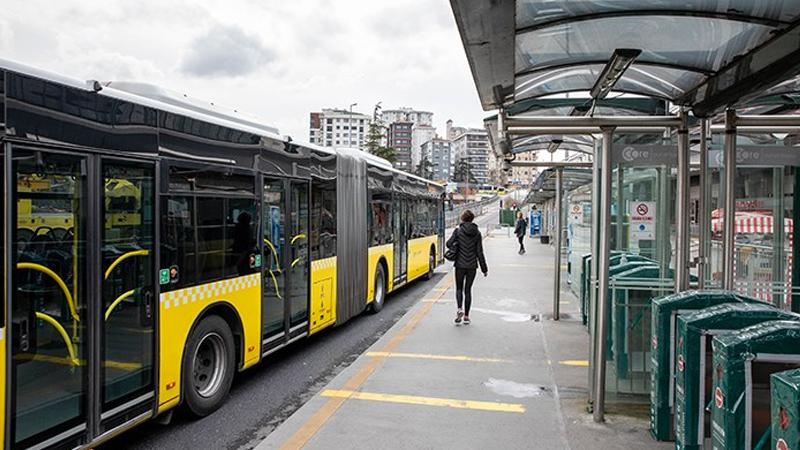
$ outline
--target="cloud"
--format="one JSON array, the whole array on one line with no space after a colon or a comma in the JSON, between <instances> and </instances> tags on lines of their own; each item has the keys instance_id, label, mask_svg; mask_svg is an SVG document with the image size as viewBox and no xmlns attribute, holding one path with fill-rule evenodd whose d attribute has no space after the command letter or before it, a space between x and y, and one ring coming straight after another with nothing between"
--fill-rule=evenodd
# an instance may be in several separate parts
<instances>
[{"instance_id":1,"label":"cloud","mask_svg":"<svg viewBox=\"0 0 800 450\"><path fill-rule=\"evenodd\" d=\"M189 50L181 62L180 69L184 74L207 78L212 77L237 77L251 74L261 67L274 61L276 57L275 52L264 44L257 36L249 34L237 26L215 25L204 34L196 38L191 42Z\"/></svg>"}]
</instances>

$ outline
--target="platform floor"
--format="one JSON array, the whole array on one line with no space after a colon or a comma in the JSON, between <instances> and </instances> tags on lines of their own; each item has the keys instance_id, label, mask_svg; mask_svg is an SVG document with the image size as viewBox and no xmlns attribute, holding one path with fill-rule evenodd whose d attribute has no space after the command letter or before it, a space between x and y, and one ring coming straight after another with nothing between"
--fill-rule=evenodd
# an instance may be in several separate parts
<instances>
[{"instance_id":1,"label":"platform floor","mask_svg":"<svg viewBox=\"0 0 800 450\"><path fill-rule=\"evenodd\" d=\"M452 272L442 279L401 321L263 441L257 449L444 449L448 448L491 449L669 449L673 444L655 442L647 432L647 408L618 408L622 414L608 414L606 424L596 425L587 411L587 396L589 336L580 322L576 298L562 287L562 312L566 316L559 322L552 321L553 249L527 238L528 254L520 256L516 252L516 240L505 230L493 230L484 242L489 268L488 279L479 275L474 288L472 325L454 326L455 306ZM453 266L449 263L438 270L447 271Z\"/></svg>"}]
</instances>

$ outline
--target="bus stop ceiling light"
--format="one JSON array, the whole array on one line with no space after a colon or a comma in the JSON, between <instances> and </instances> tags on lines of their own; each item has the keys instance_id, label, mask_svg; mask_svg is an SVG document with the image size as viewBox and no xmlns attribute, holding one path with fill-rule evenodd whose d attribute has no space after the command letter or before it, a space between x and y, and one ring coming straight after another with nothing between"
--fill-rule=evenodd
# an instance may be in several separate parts
<instances>
[{"instance_id":1,"label":"bus stop ceiling light","mask_svg":"<svg viewBox=\"0 0 800 450\"><path fill-rule=\"evenodd\" d=\"M562 142L562 140L554 140L549 143L547 150L551 154L557 151Z\"/></svg>"},{"instance_id":2,"label":"bus stop ceiling light","mask_svg":"<svg viewBox=\"0 0 800 450\"><path fill-rule=\"evenodd\" d=\"M605 98L625 72L629 67L641 53L641 49L616 49L612 55L609 61L603 69L595 84L590 91L591 97L596 100Z\"/></svg>"}]
</instances>

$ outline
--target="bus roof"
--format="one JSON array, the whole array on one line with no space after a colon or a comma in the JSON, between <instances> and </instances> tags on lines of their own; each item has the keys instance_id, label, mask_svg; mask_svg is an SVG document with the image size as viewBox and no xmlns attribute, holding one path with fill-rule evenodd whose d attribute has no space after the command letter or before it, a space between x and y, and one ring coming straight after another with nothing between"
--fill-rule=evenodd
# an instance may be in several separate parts
<instances>
[{"instance_id":1,"label":"bus roof","mask_svg":"<svg viewBox=\"0 0 800 450\"><path fill-rule=\"evenodd\" d=\"M0 69L3 69L89 92L93 91L105 96L150 107L167 112L178 114L222 126L301 146L328 154L348 154L356 156L370 164L425 183L442 187L442 184L394 168L389 161L359 149L345 147L333 149L299 141L294 141L288 136L281 136L278 128L262 124L255 119L246 116L234 109L226 108L151 84L135 82L80 80L5 59L0 58Z\"/></svg>"}]
</instances>

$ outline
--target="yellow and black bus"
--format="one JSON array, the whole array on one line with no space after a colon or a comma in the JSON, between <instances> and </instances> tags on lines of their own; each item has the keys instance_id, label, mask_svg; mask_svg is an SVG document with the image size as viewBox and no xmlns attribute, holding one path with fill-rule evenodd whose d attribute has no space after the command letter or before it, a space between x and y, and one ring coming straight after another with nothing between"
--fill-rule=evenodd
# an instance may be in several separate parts
<instances>
[{"instance_id":1,"label":"yellow and black bus","mask_svg":"<svg viewBox=\"0 0 800 450\"><path fill-rule=\"evenodd\" d=\"M5 448L88 448L153 417L169 414L180 405L199 417L213 412L225 400L235 371L249 368L290 343L342 323L367 309L379 311L390 291L417 278L429 277L441 259L444 227L442 186L396 170L385 161L355 150L332 150L293 142L273 129L211 105L204 105L147 85L77 81L0 60L0 139L4 216L2 226L3 307L0 313L0 432Z\"/></svg>"}]
</instances>

